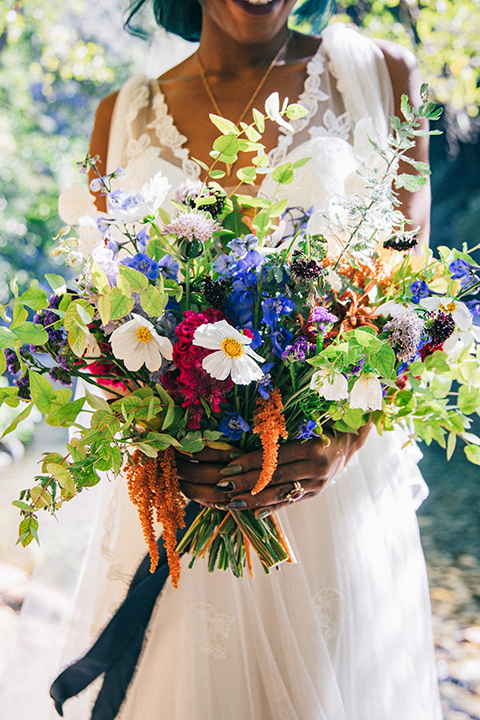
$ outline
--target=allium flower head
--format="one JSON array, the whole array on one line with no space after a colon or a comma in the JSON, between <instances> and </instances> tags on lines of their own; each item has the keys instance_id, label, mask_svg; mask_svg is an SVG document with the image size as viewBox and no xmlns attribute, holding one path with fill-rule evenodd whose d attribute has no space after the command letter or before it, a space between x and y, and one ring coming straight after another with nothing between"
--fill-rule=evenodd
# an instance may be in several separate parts
<instances>
[{"instance_id":1,"label":"allium flower head","mask_svg":"<svg viewBox=\"0 0 480 720\"><path fill-rule=\"evenodd\" d=\"M172 344L167 338L159 336L150 321L132 312L133 319L123 324L112 333L110 340L114 356L124 362L126 368L133 372L137 372L144 363L150 372L160 369L164 359L172 360Z\"/></svg>"},{"instance_id":2,"label":"allium flower head","mask_svg":"<svg viewBox=\"0 0 480 720\"><path fill-rule=\"evenodd\" d=\"M360 409L364 411L375 410L382 410L382 389L380 381L375 375L369 374L364 374L358 378L353 387L350 396L350 409Z\"/></svg>"},{"instance_id":3,"label":"allium flower head","mask_svg":"<svg viewBox=\"0 0 480 720\"><path fill-rule=\"evenodd\" d=\"M208 323L197 328L194 334L193 344L215 351L203 358L202 367L207 373L218 380L225 380L229 375L235 384L245 385L263 378L263 372L254 360L262 362L263 358L250 348L251 339L239 332L224 319L214 323Z\"/></svg>"},{"instance_id":4,"label":"allium flower head","mask_svg":"<svg viewBox=\"0 0 480 720\"><path fill-rule=\"evenodd\" d=\"M325 368L318 371L311 377L310 388L317 391L319 395L329 401L339 401L348 397L348 384L346 379L343 374L335 370Z\"/></svg>"},{"instance_id":5,"label":"allium flower head","mask_svg":"<svg viewBox=\"0 0 480 720\"><path fill-rule=\"evenodd\" d=\"M218 225L209 214L198 210L190 210L181 212L167 225L164 228L165 233L174 233L179 239L185 239L191 242L196 239L201 242L205 242L211 238L214 232L218 229Z\"/></svg>"},{"instance_id":6,"label":"allium flower head","mask_svg":"<svg viewBox=\"0 0 480 720\"><path fill-rule=\"evenodd\" d=\"M410 362L415 357L421 338L422 331L424 327L424 322L417 313L403 313L395 316L388 322L384 326L383 331L390 333L388 343L392 346L396 353L397 358L400 363L405 362Z\"/></svg>"}]
</instances>

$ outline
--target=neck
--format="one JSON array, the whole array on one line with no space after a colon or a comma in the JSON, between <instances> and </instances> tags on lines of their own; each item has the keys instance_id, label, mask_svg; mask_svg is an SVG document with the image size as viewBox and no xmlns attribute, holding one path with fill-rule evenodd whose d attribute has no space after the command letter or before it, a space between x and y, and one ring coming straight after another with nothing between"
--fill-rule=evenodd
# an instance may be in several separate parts
<instances>
[{"instance_id":1,"label":"neck","mask_svg":"<svg viewBox=\"0 0 480 720\"><path fill-rule=\"evenodd\" d=\"M271 62L288 37L290 31L285 24L273 37L262 43L249 44L240 42L225 33L208 18L204 16L200 43L198 51L203 65L208 71L231 77L241 75L243 71L268 66Z\"/></svg>"}]
</instances>

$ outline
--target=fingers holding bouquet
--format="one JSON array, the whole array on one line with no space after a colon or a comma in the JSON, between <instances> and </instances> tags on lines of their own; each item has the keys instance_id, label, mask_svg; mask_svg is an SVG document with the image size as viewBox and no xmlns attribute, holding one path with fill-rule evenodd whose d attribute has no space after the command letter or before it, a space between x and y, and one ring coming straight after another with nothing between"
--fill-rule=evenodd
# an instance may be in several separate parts
<instances>
[{"instance_id":1,"label":"fingers holding bouquet","mask_svg":"<svg viewBox=\"0 0 480 720\"><path fill-rule=\"evenodd\" d=\"M238 456L238 451L218 451L206 450L193 460L179 459L178 464L182 490L186 496L208 506L221 506L233 510L253 509L265 516L271 512L298 500L316 496L340 473L351 457L365 442L371 425L365 425L357 434L343 433L330 437L328 443L319 438L305 442L297 441L288 442L280 446L277 467L270 483L258 493L251 494L258 482L263 465L263 453L261 449Z\"/></svg>"}]
</instances>

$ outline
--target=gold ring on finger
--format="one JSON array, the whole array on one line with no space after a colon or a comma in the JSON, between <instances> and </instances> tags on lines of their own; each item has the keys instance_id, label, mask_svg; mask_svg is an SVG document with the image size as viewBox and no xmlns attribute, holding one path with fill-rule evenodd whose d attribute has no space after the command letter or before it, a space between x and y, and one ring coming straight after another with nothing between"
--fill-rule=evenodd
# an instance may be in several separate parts
<instances>
[{"instance_id":1,"label":"gold ring on finger","mask_svg":"<svg viewBox=\"0 0 480 720\"><path fill-rule=\"evenodd\" d=\"M303 497L307 492L303 486L297 481L293 482L294 488L287 494L285 499L290 503L295 502Z\"/></svg>"}]
</instances>

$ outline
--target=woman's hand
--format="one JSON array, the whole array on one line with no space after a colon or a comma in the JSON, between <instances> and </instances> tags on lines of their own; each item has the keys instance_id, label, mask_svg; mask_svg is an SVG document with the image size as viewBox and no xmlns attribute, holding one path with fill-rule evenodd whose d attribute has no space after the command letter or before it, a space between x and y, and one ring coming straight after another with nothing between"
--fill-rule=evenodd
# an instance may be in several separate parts
<instances>
[{"instance_id":1,"label":"woman's hand","mask_svg":"<svg viewBox=\"0 0 480 720\"><path fill-rule=\"evenodd\" d=\"M299 482L306 492L302 499L315 496L340 473L354 453L364 444L370 428L369 423L360 429L358 433L338 433L327 447L321 439L312 439L306 442L294 441L280 445L278 465L272 480L266 488L256 495L250 495L258 480L263 462L263 453L261 449L238 456L238 451L215 451L207 448L190 459L183 455L177 455L177 466L182 491L187 497L207 506L225 505L230 509L255 509L257 513L262 511L271 512L289 504L287 497L294 487L294 482Z\"/></svg>"}]
</instances>

